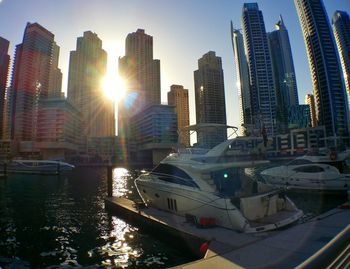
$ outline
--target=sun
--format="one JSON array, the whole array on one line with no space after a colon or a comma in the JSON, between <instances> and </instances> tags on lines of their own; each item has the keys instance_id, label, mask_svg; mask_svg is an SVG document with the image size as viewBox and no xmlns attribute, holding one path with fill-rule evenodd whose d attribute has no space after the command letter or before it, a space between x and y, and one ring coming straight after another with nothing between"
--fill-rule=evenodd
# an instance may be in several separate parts
<instances>
[{"instance_id":1,"label":"sun","mask_svg":"<svg viewBox=\"0 0 350 269\"><path fill-rule=\"evenodd\" d=\"M117 103L122 100L125 95L126 91L126 88L124 80L118 74L112 75L114 74L107 74L104 78L102 82L102 85L105 96Z\"/></svg>"}]
</instances>

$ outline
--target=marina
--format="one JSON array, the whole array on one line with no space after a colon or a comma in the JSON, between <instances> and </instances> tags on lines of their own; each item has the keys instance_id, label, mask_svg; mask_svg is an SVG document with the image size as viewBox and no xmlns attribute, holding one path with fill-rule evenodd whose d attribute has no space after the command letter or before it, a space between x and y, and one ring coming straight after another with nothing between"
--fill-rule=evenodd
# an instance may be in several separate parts
<instances>
[{"instance_id":1,"label":"marina","mask_svg":"<svg viewBox=\"0 0 350 269\"><path fill-rule=\"evenodd\" d=\"M105 199L106 209L116 213L118 216L123 217L132 222L151 227L161 234L166 233L166 236L177 236L178 240L182 241L182 245L191 250L198 256L205 254L204 258L190 263L174 267L178 269L183 268L189 269L204 268L259 268L263 267L274 268L293 268L302 263L322 248L333 238L347 228L349 231L350 215L349 204L346 204L342 207L331 210L323 214L282 230L251 234L247 234L219 227L205 229L199 228L188 222L185 218L152 208L142 209L138 208L136 204L129 200L124 198L109 197ZM349 242L350 238L350 232L347 231L338 250L338 255L345 246L343 242ZM200 253L201 245L206 242L210 242L206 253ZM321 266L325 266L326 262L330 263L336 257L332 256L330 260L324 262Z\"/></svg>"}]
</instances>

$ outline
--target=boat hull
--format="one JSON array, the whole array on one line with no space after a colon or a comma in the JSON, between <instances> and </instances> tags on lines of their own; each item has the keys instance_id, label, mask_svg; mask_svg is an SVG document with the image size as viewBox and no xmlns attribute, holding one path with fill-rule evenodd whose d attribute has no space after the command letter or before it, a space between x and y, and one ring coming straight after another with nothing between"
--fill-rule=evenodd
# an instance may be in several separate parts
<instances>
[{"instance_id":1,"label":"boat hull","mask_svg":"<svg viewBox=\"0 0 350 269\"><path fill-rule=\"evenodd\" d=\"M230 198L220 197L212 193L202 191L198 189L180 186L176 184L163 183L156 180L143 180L139 178L135 180L135 184L140 195L144 202L149 206L153 207L182 216L191 215L196 217L196 219L205 218L210 218L215 219L217 225L226 228L248 232L255 232L273 230L288 225L298 220L303 214L301 210L290 211L288 216L282 219L277 220L270 224L260 220L253 222L249 221L242 213L239 208L232 203Z\"/></svg>"},{"instance_id":2,"label":"boat hull","mask_svg":"<svg viewBox=\"0 0 350 269\"><path fill-rule=\"evenodd\" d=\"M339 175L339 177L334 177L330 178L324 177L310 177L300 176L292 175L294 176L284 175L282 171L279 174L277 170L272 172L264 171L260 174L268 185L280 188L286 188L290 190L301 190L305 191L307 190L311 191L334 192L340 192L347 191L350 187L350 176L344 175Z\"/></svg>"},{"instance_id":3,"label":"boat hull","mask_svg":"<svg viewBox=\"0 0 350 269\"><path fill-rule=\"evenodd\" d=\"M48 162L39 161L41 162L29 161L14 161L7 165L7 172L10 173L29 174L33 174L54 175L59 174L63 172L70 171L75 168L74 167L74 166L66 163L60 162L56 162L52 161Z\"/></svg>"}]
</instances>

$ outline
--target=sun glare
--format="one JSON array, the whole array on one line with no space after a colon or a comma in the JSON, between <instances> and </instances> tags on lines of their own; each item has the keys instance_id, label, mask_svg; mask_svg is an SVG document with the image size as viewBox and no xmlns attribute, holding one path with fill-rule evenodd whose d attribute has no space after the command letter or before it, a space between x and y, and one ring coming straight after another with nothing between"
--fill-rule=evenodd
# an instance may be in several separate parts
<instances>
[{"instance_id":1,"label":"sun glare","mask_svg":"<svg viewBox=\"0 0 350 269\"><path fill-rule=\"evenodd\" d=\"M117 74L116 75L108 74L107 74L103 80L103 90L106 96L110 99L116 102L119 102L124 96L126 92L126 88L124 80Z\"/></svg>"},{"instance_id":2,"label":"sun glare","mask_svg":"<svg viewBox=\"0 0 350 269\"><path fill-rule=\"evenodd\" d=\"M104 48L106 51L108 56L107 63L107 73L102 81L102 85L105 96L110 99L117 103L122 100L126 92L126 86L124 80L118 74L118 60L117 62L118 57L124 54L123 44L115 40L109 40L107 39L104 43Z\"/></svg>"}]
</instances>

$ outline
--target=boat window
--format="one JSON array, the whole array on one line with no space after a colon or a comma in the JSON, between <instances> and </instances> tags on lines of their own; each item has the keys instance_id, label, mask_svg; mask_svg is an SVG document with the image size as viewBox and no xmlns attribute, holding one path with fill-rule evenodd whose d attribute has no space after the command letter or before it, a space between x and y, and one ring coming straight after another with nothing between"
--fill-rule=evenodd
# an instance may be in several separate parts
<instances>
[{"instance_id":1,"label":"boat window","mask_svg":"<svg viewBox=\"0 0 350 269\"><path fill-rule=\"evenodd\" d=\"M166 164L160 164L150 173L156 175L157 175L160 180L166 181L172 183L193 187L197 187L198 189L198 186L188 174L182 170L172 165Z\"/></svg>"},{"instance_id":2,"label":"boat window","mask_svg":"<svg viewBox=\"0 0 350 269\"><path fill-rule=\"evenodd\" d=\"M316 166L302 166L304 167L300 167L293 169L294 171L298 172L311 173L324 172L324 169L322 167Z\"/></svg>"},{"instance_id":3,"label":"boat window","mask_svg":"<svg viewBox=\"0 0 350 269\"><path fill-rule=\"evenodd\" d=\"M305 159L296 159L288 163L288 165L301 165L313 163L309 160Z\"/></svg>"}]
</instances>

